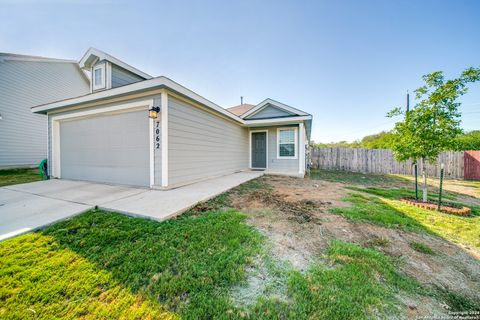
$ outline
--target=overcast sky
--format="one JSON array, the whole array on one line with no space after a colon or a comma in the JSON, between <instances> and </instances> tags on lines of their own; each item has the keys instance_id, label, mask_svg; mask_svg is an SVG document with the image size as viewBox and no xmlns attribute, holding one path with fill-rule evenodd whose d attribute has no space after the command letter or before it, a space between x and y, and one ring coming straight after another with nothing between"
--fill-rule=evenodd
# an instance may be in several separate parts
<instances>
[{"instance_id":1,"label":"overcast sky","mask_svg":"<svg viewBox=\"0 0 480 320\"><path fill-rule=\"evenodd\" d=\"M386 112L395 106L404 106L406 90L412 91L421 84L421 75L438 70L445 71L448 77L455 77L468 66L480 66L480 1L446 0L389 1L385 0L318 1L207 1L49 1L0 1L0 51L79 60L90 46L100 49L154 76L167 76L225 108L238 104L242 95L247 103L256 104L268 97L311 113L314 117L312 139L322 142L357 139L392 127L394 120L385 118ZM475 84L463 99L463 125L466 130L480 129L480 84Z\"/></svg>"}]
</instances>

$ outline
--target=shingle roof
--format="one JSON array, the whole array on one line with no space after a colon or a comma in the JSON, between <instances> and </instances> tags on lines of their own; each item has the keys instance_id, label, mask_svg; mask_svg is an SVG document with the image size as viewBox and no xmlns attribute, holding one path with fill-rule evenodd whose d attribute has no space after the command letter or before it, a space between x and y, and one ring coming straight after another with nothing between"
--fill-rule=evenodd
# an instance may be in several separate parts
<instances>
[{"instance_id":1,"label":"shingle roof","mask_svg":"<svg viewBox=\"0 0 480 320\"><path fill-rule=\"evenodd\" d=\"M255 105L247 104L242 104L240 105L228 108L226 109L230 112L238 116L240 116L255 107Z\"/></svg>"}]
</instances>

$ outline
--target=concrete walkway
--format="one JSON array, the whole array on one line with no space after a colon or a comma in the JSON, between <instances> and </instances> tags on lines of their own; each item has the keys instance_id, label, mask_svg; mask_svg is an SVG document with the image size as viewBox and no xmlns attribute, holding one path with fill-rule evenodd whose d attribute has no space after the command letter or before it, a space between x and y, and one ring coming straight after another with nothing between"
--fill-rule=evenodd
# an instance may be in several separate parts
<instances>
[{"instance_id":1,"label":"concrete walkway","mask_svg":"<svg viewBox=\"0 0 480 320\"><path fill-rule=\"evenodd\" d=\"M0 187L0 241L22 233L34 230L92 209L97 206L102 209L161 221L182 213L198 203L214 197L238 185L262 175L262 172L249 172L237 173L203 181L175 189L164 191L66 180L50 180L10 186Z\"/></svg>"},{"instance_id":2,"label":"concrete walkway","mask_svg":"<svg viewBox=\"0 0 480 320\"><path fill-rule=\"evenodd\" d=\"M174 189L165 191L151 190L132 196L100 205L102 209L119 212L130 215L140 216L161 221L184 212L200 202L208 200L230 189L250 180L263 175L263 172L253 171L246 171L211 179Z\"/></svg>"}]
</instances>

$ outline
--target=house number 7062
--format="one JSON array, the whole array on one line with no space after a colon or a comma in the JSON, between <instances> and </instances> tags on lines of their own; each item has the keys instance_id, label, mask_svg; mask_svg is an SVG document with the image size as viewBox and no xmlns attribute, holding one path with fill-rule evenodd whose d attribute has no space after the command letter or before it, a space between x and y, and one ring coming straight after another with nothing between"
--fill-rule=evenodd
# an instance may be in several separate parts
<instances>
[{"instance_id":1,"label":"house number 7062","mask_svg":"<svg viewBox=\"0 0 480 320\"><path fill-rule=\"evenodd\" d=\"M158 149L160 148L160 122L158 121L156 122L155 123L155 148Z\"/></svg>"}]
</instances>

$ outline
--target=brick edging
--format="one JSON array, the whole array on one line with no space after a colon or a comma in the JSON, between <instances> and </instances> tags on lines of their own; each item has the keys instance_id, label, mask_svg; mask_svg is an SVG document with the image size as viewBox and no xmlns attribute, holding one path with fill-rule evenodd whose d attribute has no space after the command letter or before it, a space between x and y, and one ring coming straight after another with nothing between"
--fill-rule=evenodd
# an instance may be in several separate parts
<instances>
[{"instance_id":1,"label":"brick edging","mask_svg":"<svg viewBox=\"0 0 480 320\"><path fill-rule=\"evenodd\" d=\"M437 204L430 202L422 202L412 199L405 198L401 198L400 201L407 204L415 206L420 208L437 211L438 209L438 204ZM467 216L471 213L471 209L467 207L457 208L442 205L439 211L446 213L451 214L462 216Z\"/></svg>"}]
</instances>

